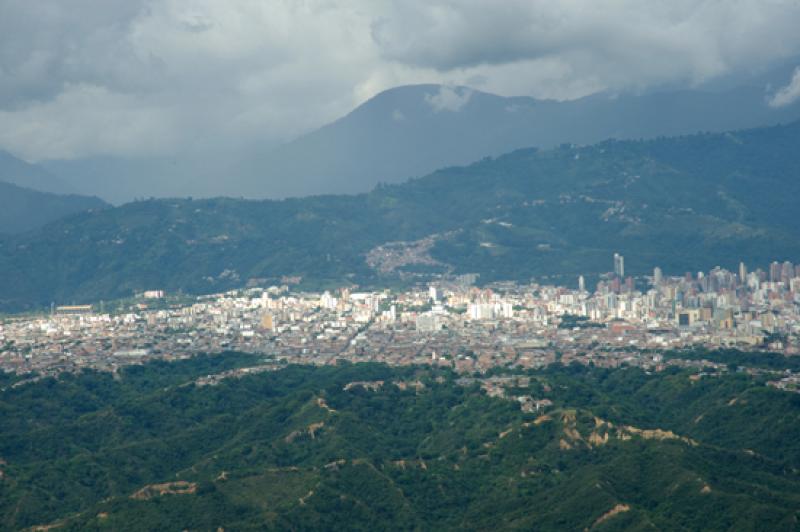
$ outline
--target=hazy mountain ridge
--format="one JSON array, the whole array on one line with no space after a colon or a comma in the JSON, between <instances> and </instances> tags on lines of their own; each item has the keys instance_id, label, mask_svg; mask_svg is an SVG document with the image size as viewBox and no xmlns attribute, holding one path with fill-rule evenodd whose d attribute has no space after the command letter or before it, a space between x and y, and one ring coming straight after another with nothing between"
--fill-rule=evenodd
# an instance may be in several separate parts
<instances>
[{"instance_id":1,"label":"hazy mountain ridge","mask_svg":"<svg viewBox=\"0 0 800 532\"><path fill-rule=\"evenodd\" d=\"M525 147L553 148L563 143L590 144L611 138L637 139L768 126L800 119L800 101L780 107L769 106L770 92L788 83L792 71L784 65L761 76L712 87L652 90L644 93L597 94L570 101L540 100L528 97L504 97L469 88L434 85L401 86L379 93L340 119L278 147L198 147L186 153L150 158L95 157L70 161L45 161L44 167L84 193L98 195L117 204L136 198L173 196L275 198L321 194L367 192L380 183L398 183L451 165L463 165Z\"/></svg>"},{"instance_id":2,"label":"hazy mountain ridge","mask_svg":"<svg viewBox=\"0 0 800 532\"><path fill-rule=\"evenodd\" d=\"M800 118L800 104L778 109L769 106L763 87L744 86L719 92L688 90L616 95L599 94L571 101L538 100L527 97L503 97L463 87L420 85L395 88L379 94L340 120L267 153L256 166L264 169L254 174L252 168L243 169L238 175L251 176L246 182L234 178L233 187L249 197L295 196L304 194L366 192L379 183L394 183L429 173L446 166L468 164L488 156L495 156L524 147L552 148L564 143L591 144L611 138L634 139L687 134L703 131L715 132L776 124Z\"/></svg>"},{"instance_id":3,"label":"hazy mountain ridge","mask_svg":"<svg viewBox=\"0 0 800 532\"><path fill-rule=\"evenodd\" d=\"M47 193L20 187L9 183L0 182L0 233L19 233L36 229L65 216L89 210L107 208L109 205L98 198L75 195L62 195Z\"/></svg>"},{"instance_id":4,"label":"hazy mountain ridge","mask_svg":"<svg viewBox=\"0 0 800 532\"><path fill-rule=\"evenodd\" d=\"M0 150L0 182L10 183L22 187L44 192L63 194L76 193L75 189L46 170L40 165L32 164L17 158L5 151Z\"/></svg>"},{"instance_id":5,"label":"hazy mountain ridge","mask_svg":"<svg viewBox=\"0 0 800 532\"><path fill-rule=\"evenodd\" d=\"M674 275L720 265L735 268L740 260L765 267L770 260L800 259L800 244L795 198L800 197L800 122L788 126L637 142L611 141L588 147L563 147L549 151L523 150L461 168L449 168L404 184L380 187L368 194L267 201L225 199L144 201L62 219L37 232L0 241L0 308L17 309L63 301L93 301L155 288L203 293L241 286L255 278L257 283L279 282L282 276L301 276L308 287L346 283L378 285L396 281L401 271L415 272L414 264L387 276L366 263L367 253L386 242L413 241L442 234L430 251L432 258L446 266L426 271L475 272L485 281L503 279L527 280L538 275L558 275L569 283L580 274L608 272L612 253L624 253L631 274L649 273L656 264Z\"/></svg>"}]
</instances>

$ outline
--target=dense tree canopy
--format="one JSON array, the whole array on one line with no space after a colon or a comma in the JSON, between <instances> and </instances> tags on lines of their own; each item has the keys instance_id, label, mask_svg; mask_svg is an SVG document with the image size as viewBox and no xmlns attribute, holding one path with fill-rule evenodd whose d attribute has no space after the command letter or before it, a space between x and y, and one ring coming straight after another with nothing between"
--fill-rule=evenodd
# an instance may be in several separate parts
<instances>
[{"instance_id":1,"label":"dense tree canopy","mask_svg":"<svg viewBox=\"0 0 800 532\"><path fill-rule=\"evenodd\" d=\"M11 529L58 523L65 529L333 529L583 529L588 527L676 529L794 529L800 506L800 395L768 389L761 381L742 374L711 376L696 380L678 369L650 375L637 369L610 370L573 366L534 371L514 391L553 401L545 412L523 413L514 399L488 398L477 384L461 383L449 371L422 367L396 368L370 364L319 368L294 366L202 387L192 383L196 377L258 362L256 357L228 353L171 364L157 363L129 369L116 376L92 372L5 389L0 395L0 528ZM384 382L375 390L349 382ZM400 388L395 383L421 384Z\"/></svg>"}]
</instances>

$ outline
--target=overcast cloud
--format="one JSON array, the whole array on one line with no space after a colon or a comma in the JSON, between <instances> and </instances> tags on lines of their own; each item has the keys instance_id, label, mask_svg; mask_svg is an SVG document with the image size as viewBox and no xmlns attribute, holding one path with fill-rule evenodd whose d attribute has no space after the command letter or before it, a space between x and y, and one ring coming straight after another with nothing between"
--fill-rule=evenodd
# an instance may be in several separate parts
<instances>
[{"instance_id":1,"label":"overcast cloud","mask_svg":"<svg viewBox=\"0 0 800 532\"><path fill-rule=\"evenodd\" d=\"M791 81L786 86L782 87L770 98L768 103L773 107L781 107L792 104L800 98L800 68L796 68L794 72Z\"/></svg>"},{"instance_id":2,"label":"overcast cloud","mask_svg":"<svg viewBox=\"0 0 800 532\"><path fill-rule=\"evenodd\" d=\"M666 85L694 86L724 75L753 71L800 54L800 2L793 0L668 0L638 1L616 0L268 0L0 0L0 146L25 159L74 158L96 155L154 156L211 146L267 145L284 140L333 120L380 91L400 84L432 82L467 86L500 94L569 99L599 91L640 90ZM459 108L462 94L444 91L428 103L439 109ZM773 104L797 97L796 87L789 87Z\"/></svg>"}]
</instances>

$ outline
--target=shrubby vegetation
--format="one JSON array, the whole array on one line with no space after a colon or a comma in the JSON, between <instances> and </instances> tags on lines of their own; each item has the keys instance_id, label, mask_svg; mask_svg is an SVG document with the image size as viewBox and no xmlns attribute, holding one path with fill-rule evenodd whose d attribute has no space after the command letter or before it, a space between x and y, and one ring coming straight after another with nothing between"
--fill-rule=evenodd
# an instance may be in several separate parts
<instances>
[{"instance_id":1,"label":"shrubby vegetation","mask_svg":"<svg viewBox=\"0 0 800 532\"><path fill-rule=\"evenodd\" d=\"M158 363L125 370L118 377L90 372L8 389L0 394L0 471L0 528L11 530L57 522L66 530L217 529L501 529L679 529L795 529L800 505L800 396L773 390L744 374L709 376L696 381L678 369L651 375L636 369L611 370L559 365L529 373L530 383L514 390L554 401L546 413L523 413L515 401L488 397L477 385L462 386L448 370L416 367L396 368L372 364L313 367L290 366L279 371L223 381L218 386L200 387L190 383L198 376L258 362L258 358L228 353L171 364ZM588 444L590 434L628 425L672 432L687 439L610 438L606 444ZM190 493L158 494L155 486L184 480ZM377 392L347 383L380 380L386 382ZM418 382L425 387L401 389L392 382ZM600 521L600 517L619 505L627 510Z\"/></svg>"},{"instance_id":2,"label":"shrubby vegetation","mask_svg":"<svg viewBox=\"0 0 800 532\"><path fill-rule=\"evenodd\" d=\"M585 328L604 328L607 326L603 323L590 321L588 317L568 314L561 317L561 322L558 327L562 329Z\"/></svg>"},{"instance_id":3,"label":"shrubby vegetation","mask_svg":"<svg viewBox=\"0 0 800 532\"><path fill-rule=\"evenodd\" d=\"M788 357L780 353L766 352L762 351L752 352L742 351L735 349L709 349L696 347L689 349L668 351L664 354L665 358L698 360L702 359L714 362L727 364L733 369L741 366L777 370L788 369L794 371L800 371L800 357Z\"/></svg>"}]
</instances>

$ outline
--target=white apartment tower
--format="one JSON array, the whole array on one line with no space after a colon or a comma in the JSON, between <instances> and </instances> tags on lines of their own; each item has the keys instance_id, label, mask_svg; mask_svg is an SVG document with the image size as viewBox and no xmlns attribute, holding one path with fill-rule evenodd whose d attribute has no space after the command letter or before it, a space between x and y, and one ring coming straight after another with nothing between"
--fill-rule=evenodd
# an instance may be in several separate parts
<instances>
[{"instance_id":1,"label":"white apartment tower","mask_svg":"<svg viewBox=\"0 0 800 532\"><path fill-rule=\"evenodd\" d=\"M616 252L614 255L614 272L618 277L623 278L625 276L624 257Z\"/></svg>"}]
</instances>

